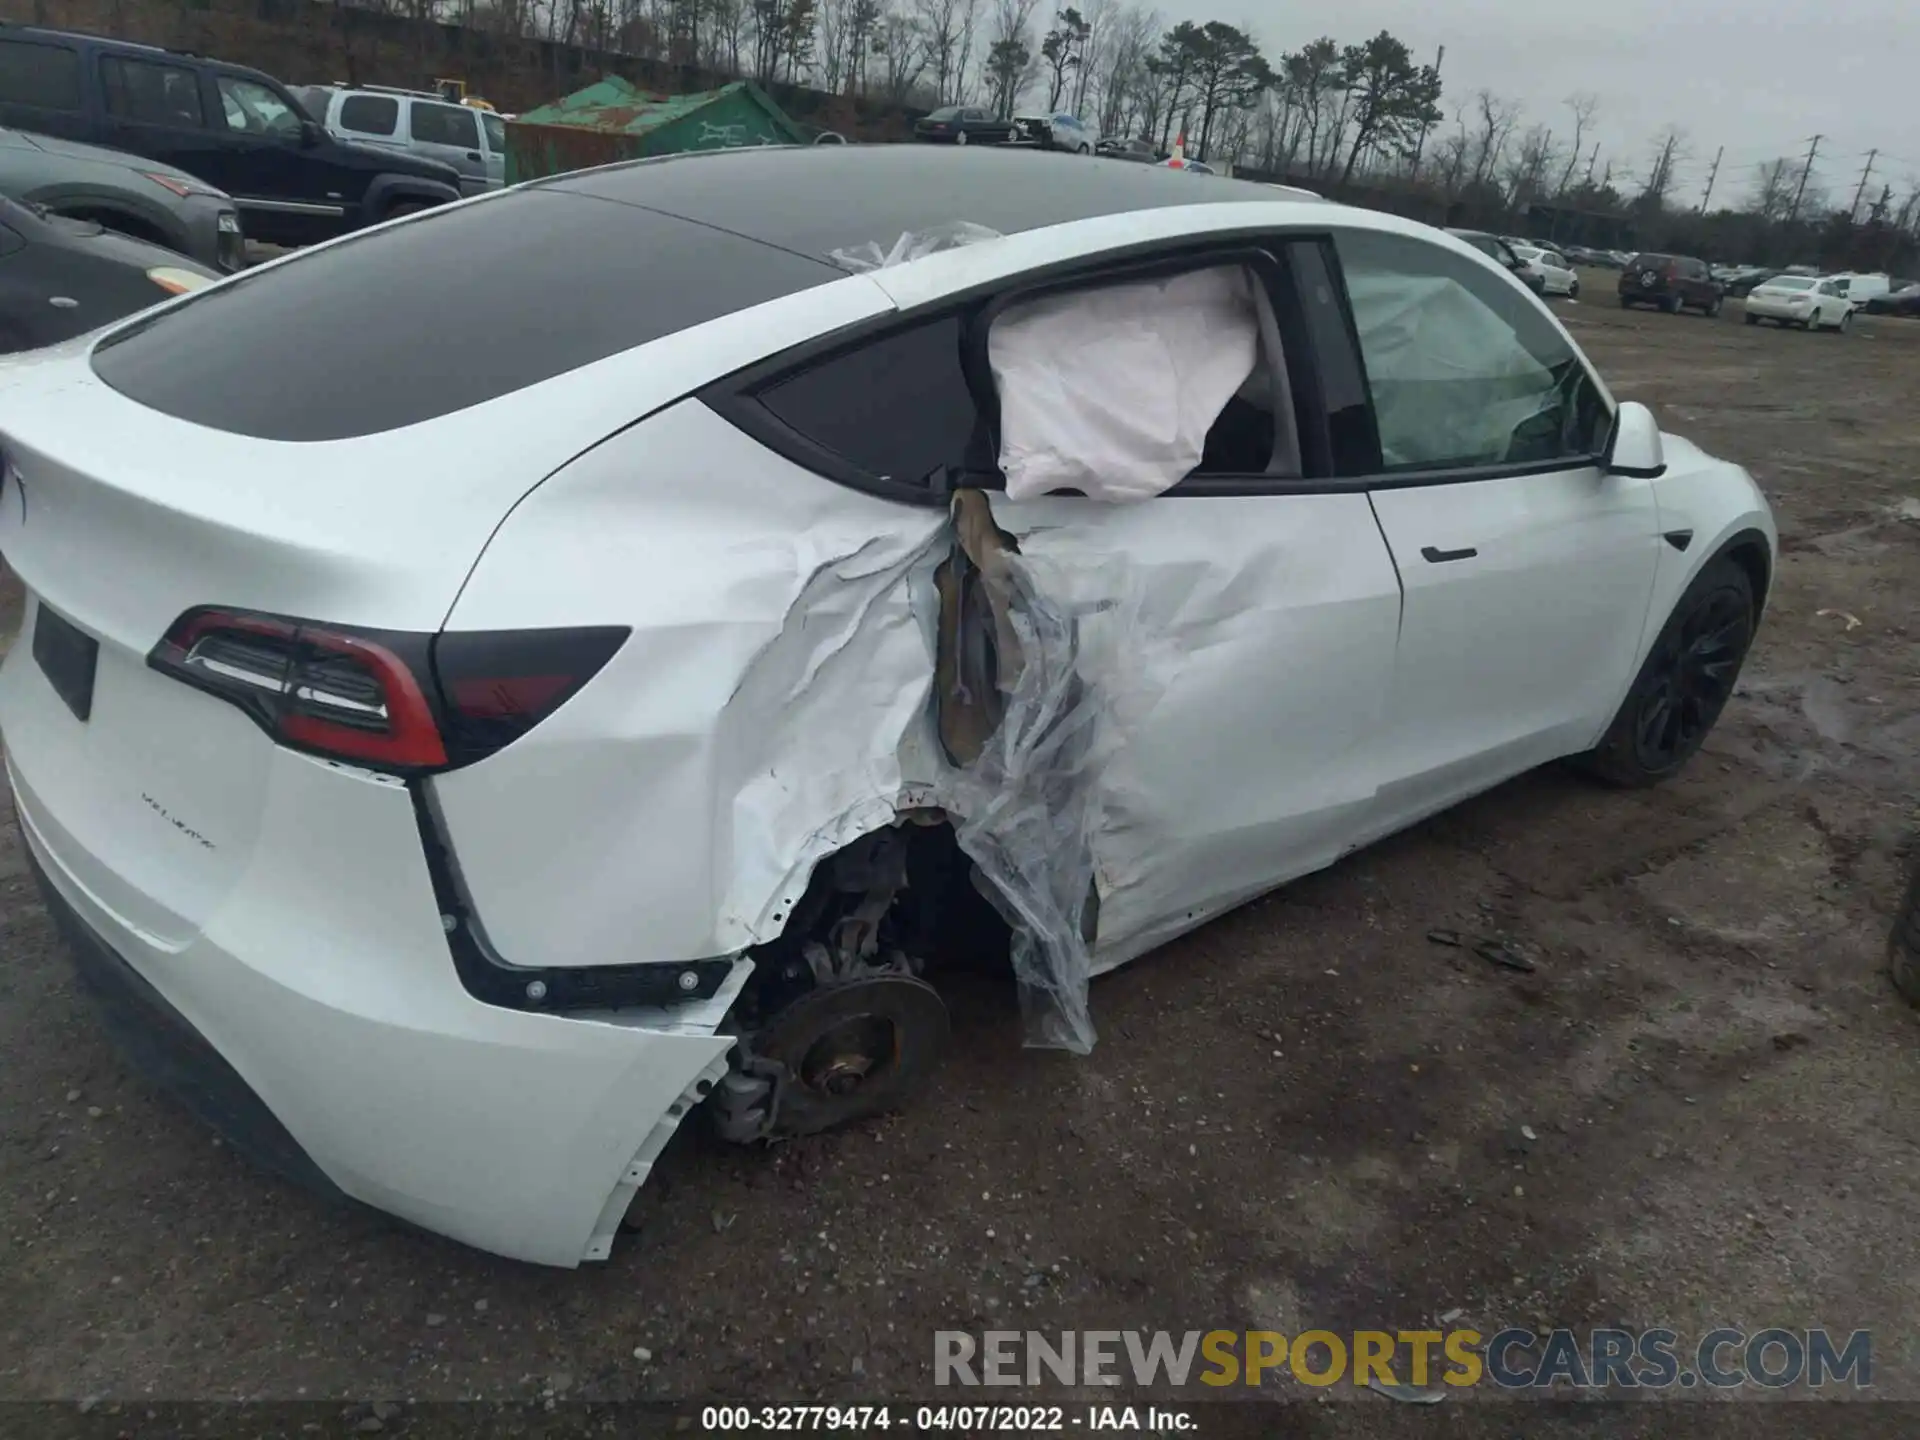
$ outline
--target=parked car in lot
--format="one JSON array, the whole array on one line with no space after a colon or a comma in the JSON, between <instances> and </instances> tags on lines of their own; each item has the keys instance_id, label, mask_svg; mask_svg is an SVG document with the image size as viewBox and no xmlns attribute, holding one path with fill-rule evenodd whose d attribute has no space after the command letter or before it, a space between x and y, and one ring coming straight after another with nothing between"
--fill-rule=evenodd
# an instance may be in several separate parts
<instances>
[{"instance_id":1,"label":"parked car in lot","mask_svg":"<svg viewBox=\"0 0 1920 1440\"><path fill-rule=\"evenodd\" d=\"M1920 316L1920 283L1903 282L1887 294L1869 299L1863 307L1868 314L1884 314L1900 316Z\"/></svg>"},{"instance_id":2,"label":"parked car in lot","mask_svg":"<svg viewBox=\"0 0 1920 1440\"><path fill-rule=\"evenodd\" d=\"M459 174L451 168L407 153L340 142L304 113L284 85L261 72L202 57L73 32L10 25L0 29L0 125L108 147L155 160L207 182L234 197L249 238L285 245L307 244L367 224L460 198Z\"/></svg>"},{"instance_id":3,"label":"parked car in lot","mask_svg":"<svg viewBox=\"0 0 1920 1440\"><path fill-rule=\"evenodd\" d=\"M1833 285L1835 292L1848 298L1856 309L1864 306L1868 301L1889 294L1893 288L1890 277L1883 272L1870 273L1840 272L1824 278Z\"/></svg>"},{"instance_id":4,"label":"parked car in lot","mask_svg":"<svg viewBox=\"0 0 1920 1440\"><path fill-rule=\"evenodd\" d=\"M1721 279L1725 296L1744 299L1756 286L1763 283L1779 272L1770 267L1731 267Z\"/></svg>"},{"instance_id":5,"label":"parked car in lot","mask_svg":"<svg viewBox=\"0 0 1920 1440\"><path fill-rule=\"evenodd\" d=\"M1528 246L1515 248L1515 253L1528 268L1530 274L1537 275L1540 281L1539 294L1577 298L1579 291L1578 276L1564 258L1553 250Z\"/></svg>"},{"instance_id":6,"label":"parked car in lot","mask_svg":"<svg viewBox=\"0 0 1920 1440\"><path fill-rule=\"evenodd\" d=\"M244 267L244 239L236 206L228 195L171 165L71 141L0 128L0 195L58 214L97 221L110 229L160 245L218 271L231 272Z\"/></svg>"},{"instance_id":7,"label":"parked car in lot","mask_svg":"<svg viewBox=\"0 0 1920 1440\"><path fill-rule=\"evenodd\" d=\"M51 346L217 280L219 273L171 250L107 229L95 221L72 218L0 197L0 354Z\"/></svg>"},{"instance_id":8,"label":"parked car in lot","mask_svg":"<svg viewBox=\"0 0 1920 1440\"><path fill-rule=\"evenodd\" d=\"M1537 294L1545 294L1545 275L1523 259L1515 248L1504 238L1487 232L1464 229L1449 229L1448 233L1462 240L1487 255L1518 278Z\"/></svg>"},{"instance_id":9,"label":"parked car in lot","mask_svg":"<svg viewBox=\"0 0 1920 1440\"><path fill-rule=\"evenodd\" d=\"M694 1107L736 1139L809 1132L902 1104L929 1081L948 1033L941 964L997 933L1037 1041L1090 1044L1089 981L1242 902L1538 765L1569 757L1611 785L1644 786L1679 773L1717 721L1759 621L1775 559L1775 524L1754 481L1616 399L1566 329L1486 258L1411 221L1218 178L990 149L834 145L673 157L512 188L281 262L8 375L0 393L4 485L34 498L0 505L0 548L27 588L28 621L0 671L6 766L27 858L77 959L199 1104L279 1168L490 1251L563 1266L606 1256L632 1192ZM879 269L851 258L959 216L999 237Z\"/></svg>"},{"instance_id":10,"label":"parked car in lot","mask_svg":"<svg viewBox=\"0 0 1920 1440\"><path fill-rule=\"evenodd\" d=\"M340 140L408 152L450 166L459 173L459 188L467 195L504 185L506 122L497 114L469 104L449 103L434 93L372 87L301 86L292 91L307 114Z\"/></svg>"},{"instance_id":11,"label":"parked car in lot","mask_svg":"<svg viewBox=\"0 0 1920 1440\"><path fill-rule=\"evenodd\" d=\"M1055 149L1083 155L1094 155L1100 137L1077 117L1067 112L1057 112L1052 114L1015 115L1013 122L1015 138L1048 149Z\"/></svg>"},{"instance_id":12,"label":"parked car in lot","mask_svg":"<svg viewBox=\"0 0 1920 1440\"><path fill-rule=\"evenodd\" d=\"M1712 278L1705 263L1695 258L1648 252L1636 255L1623 271L1618 286L1618 298L1623 309L1646 303L1676 315L1687 308L1697 309L1709 317L1717 315L1722 307L1722 289Z\"/></svg>"},{"instance_id":13,"label":"parked car in lot","mask_svg":"<svg viewBox=\"0 0 1920 1440\"><path fill-rule=\"evenodd\" d=\"M914 133L916 140L960 145L977 144L1003 144L1014 137L1014 122L995 116L985 108L966 106L948 106L934 110L914 124Z\"/></svg>"},{"instance_id":14,"label":"parked car in lot","mask_svg":"<svg viewBox=\"0 0 1920 1440\"><path fill-rule=\"evenodd\" d=\"M1157 148L1149 140L1139 137L1107 137L1099 140L1096 145L1096 154L1102 157L1120 159L1143 163L1154 163L1162 158Z\"/></svg>"},{"instance_id":15,"label":"parked car in lot","mask_svg":"<svg viewBox=\"0 0 1920 1440\"><path fill-rule=\"evenodd\" d=\"M1808 330L1830 329L1843 332L1850 329L1855 305L1832 280L1781 274L1754 288L1746 298L1744 312L1746 323L1752 326L1767 318L1782 327L1796 326Z\"/></svg>"}]
</instances>

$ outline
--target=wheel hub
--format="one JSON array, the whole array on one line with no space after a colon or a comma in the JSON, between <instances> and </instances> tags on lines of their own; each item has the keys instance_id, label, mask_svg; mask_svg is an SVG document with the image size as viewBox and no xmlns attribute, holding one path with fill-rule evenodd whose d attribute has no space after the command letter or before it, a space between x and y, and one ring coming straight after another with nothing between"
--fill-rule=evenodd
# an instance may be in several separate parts
<instances>
[{"instance_id":1,"label":"wheel hub","mask_svg":"<svg viewBox=\"0 0 1920 1440\"><path fill-rule=\"evenodd\" d=\"M872 974L806 991L751 1038L753 1054L785 1071L769 1127L775 1134L810 1134L903 1105L927 1083L944 1050L950 1029L946 1007L932 987L911 975L890 972Z\"/></svg>"}]
</instances>

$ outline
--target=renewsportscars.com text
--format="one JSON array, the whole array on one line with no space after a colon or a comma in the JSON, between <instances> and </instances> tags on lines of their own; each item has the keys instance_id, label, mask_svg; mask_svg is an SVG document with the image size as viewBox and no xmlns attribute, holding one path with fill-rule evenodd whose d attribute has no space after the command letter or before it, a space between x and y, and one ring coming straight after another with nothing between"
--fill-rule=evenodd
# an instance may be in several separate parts
<instances>
[{"instance_id":1,"label":"renewsportscars.com text","mask_svg":"<svg viewBox=\"0 0 1920 1440\"><path fill-rule=\"evenodd\" d=\"M1475 1330L1333 1331L1113 1331L936 1331L933 1376L940 1386L1150 1385L1257 1386L1287 1376L1305 1385L1480 1386L1527 1391L1562 1385L1580 1389L1667 1389L1849 1385L1857 1390L1872 1385L1872 1332L1774 1328L1753 1331L1719 1327L1688 1343L1674 1329L1502 1330L1488 1337Z\"/></svg>"}]
</instances>

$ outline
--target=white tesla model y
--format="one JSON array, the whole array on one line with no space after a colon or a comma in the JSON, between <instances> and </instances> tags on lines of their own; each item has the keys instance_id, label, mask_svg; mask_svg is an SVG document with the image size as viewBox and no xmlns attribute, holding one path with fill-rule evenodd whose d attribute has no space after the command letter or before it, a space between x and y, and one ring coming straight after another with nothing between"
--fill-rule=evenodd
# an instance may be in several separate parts
<instances>
[{"instance_id":1,"label":"white tesla model y","mask_svg":"<svg viewBox=\"0 0 1920 1440\"><path fill-rule=\"evenodd\" d=\"M48 905L129 1049L279 1170L498 1253L561 1266L605 1256L631 1193L691 1109L737 1139L811 1131L899 1103L927 1078L946 1034L940 967L988 958L1010 971L1036 1043L1091 1044L1087 980L1228 908L1530 767L1572 756L1614 784L1657 781L1694 753L1728 697L1763 606L1776 549L1768 506L1746 473L1660 431L1644 406L1617 403L1555 317L1497 264L1436 229L1248 184L1074 156L856 146L744 151L608 167L525 185L299 253L0 371L0 544L32 596L0 681L8 780Z\"/></svg>"}]
</instances>

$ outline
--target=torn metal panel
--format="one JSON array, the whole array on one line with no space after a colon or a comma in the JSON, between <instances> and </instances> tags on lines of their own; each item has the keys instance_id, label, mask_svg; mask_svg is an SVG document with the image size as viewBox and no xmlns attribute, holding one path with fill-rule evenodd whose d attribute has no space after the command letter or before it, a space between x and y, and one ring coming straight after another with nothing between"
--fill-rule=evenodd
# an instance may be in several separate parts
<instances>
[{"instance_id":1,"label":"torn metal panel","mask_svg":"<svg viewBox=\"0 0 1920 1440\"><path fill-rule=\"evenodd\" d=\"M1105 768L1123 736L1122 716L1141 698L1130 689L1135 673L1128 662L1139 599L1123 556L1103 556L1097 584L1023 557L993 522L986 495L963 490L954 499L955 554L949 563L950 591L957 600L970 573L990 615L996 648L989 678L952 666L952 687L939 690L940 705L959 714L941 733L959 767L943 787L956 814L958 843L977 866L983 888L1013 928L1012 958L1028 1045L1086 1053L1096 1040L1087 997L1098 903L1094 842L1103 823ZM957 603L943 612L942 659L964 650L968 607ZM992 680L991 712L980 689L985 678Z\"/></svg>"}]
</instances>

